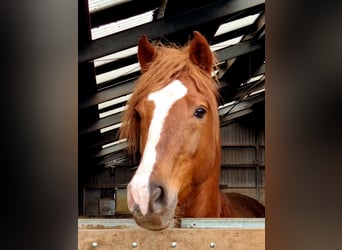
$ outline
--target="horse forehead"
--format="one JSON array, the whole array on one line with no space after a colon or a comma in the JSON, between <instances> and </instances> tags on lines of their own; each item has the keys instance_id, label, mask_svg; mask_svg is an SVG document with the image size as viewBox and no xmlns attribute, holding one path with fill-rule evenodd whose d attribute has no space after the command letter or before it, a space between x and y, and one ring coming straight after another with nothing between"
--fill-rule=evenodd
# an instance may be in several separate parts
<instances>
[{"instance_id":1,"label":"horse forehead","mask_svg":"<svg viewBox=\"0 0 342 250\"><path fill-rule=\"evenodd\" d=\"M159 111L168 111L169 108L178 100L182 98L187 94L188 90L186 86L179 80L173 80L173 81L163 88L152 93L148 95L148 100L153 101L154 101L155 105L163 107L164 108Z\"/></svg>"}]
</instances>

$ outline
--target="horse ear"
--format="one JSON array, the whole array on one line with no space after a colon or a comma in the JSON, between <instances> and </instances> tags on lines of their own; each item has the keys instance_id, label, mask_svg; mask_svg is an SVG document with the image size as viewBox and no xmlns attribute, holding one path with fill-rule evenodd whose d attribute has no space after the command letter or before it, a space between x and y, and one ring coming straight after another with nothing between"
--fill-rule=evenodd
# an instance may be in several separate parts
<instances>
[{"instance_id":1,"label":"horse ear","mask_svg":"<svg viewBox=\"0 0 342 250\"><path fill-rule=\"evenodd\" d=\"M156 49L148 40L147 36L145 35L144 35L140 37L138 44L138 58L141 68L141 72L143 73L147 71L148 67L148 63L149 63L153 60L154 56L156 53Z\"/></svg>"},{"instance_id":2,"label":"horse ear","mask_svg":"<svg viewBox=\"0 0 342 250\"><path fill-rule=\"evenodd\" d=\"M198 32L194 30L194 37L191 42L189 51L190 57L193 63L197 64L203 69L207 72L211 74L212 69L213 59L211 51L208 43L205 37Z\"/></svg>"}]
</instances>

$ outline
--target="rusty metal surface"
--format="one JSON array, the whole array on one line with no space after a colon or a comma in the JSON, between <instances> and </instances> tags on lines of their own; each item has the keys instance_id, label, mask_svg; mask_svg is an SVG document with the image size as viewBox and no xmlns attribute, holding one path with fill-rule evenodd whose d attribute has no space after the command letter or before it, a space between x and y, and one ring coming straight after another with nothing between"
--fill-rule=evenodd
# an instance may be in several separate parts
<instances>
[{"instance_id":1,"label":"rusty metal surface","mask_svg":"<svg viewBox=\"0 0 342 250\"><path fill-rule=\"evenodd\" d=\"M104 198L99 200L100 210L100 215L114 215L115 213L115 200L111 198Z\"/></svg>"},{"instance_id":2,"label":"rusty metal surface","mask_svg":"<svg viewBox=\"0 0 342 250\"><path fill-rule=\"evenodd\" d=\"M139 228L133 219L127 219L129 218L124 219L96 218L89 218L91 219L85 218L81 218L79 219L78 220L78 228L81 229L112 229L133 228Z\"/></svg>"}]
</instances>

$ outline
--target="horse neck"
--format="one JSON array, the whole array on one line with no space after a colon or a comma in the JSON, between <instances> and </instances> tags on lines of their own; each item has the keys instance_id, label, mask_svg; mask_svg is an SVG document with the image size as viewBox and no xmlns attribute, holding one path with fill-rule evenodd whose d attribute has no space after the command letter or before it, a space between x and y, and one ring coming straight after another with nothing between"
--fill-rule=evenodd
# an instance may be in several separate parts
<instances>
[{"instance_id":1,"label":"horse neck","mask_svg":"<svg viewBox=\"0 0 342 250\"><path fill-rule=\"evenodd\" d=\"M185 217L220 217L222 213L222 207L224 200L224 196L221 192L219 188L220 168L220 152L217 148L217 155L215 160L211 169L213 169L209 174L208 172L208 177L205 182L199 185L193 186L189 196L184 201L179 203L176 213L176 217L180 218Z\"/></svg>"}]
</instances>

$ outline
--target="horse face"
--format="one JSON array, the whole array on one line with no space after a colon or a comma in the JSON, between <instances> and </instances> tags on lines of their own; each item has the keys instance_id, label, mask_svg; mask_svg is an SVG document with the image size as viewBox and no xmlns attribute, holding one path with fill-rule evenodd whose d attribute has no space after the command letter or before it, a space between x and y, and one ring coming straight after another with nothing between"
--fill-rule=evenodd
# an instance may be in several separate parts
<instances>
[{"instance_id":1,"label":"horse face","mask_svg":"<svg viewBox=\"0 0 342 250\"><path fill-rule=\"evenodd\" d=\"M142 158L139 166L134 176L128 186L128 206L138 224L143 227L153 230L165 229L173 219L174 213L178 202L182 202L190 193L192 185L200 185L208 176L210 169L204 169L215 161L213 154L208 154L208 149L214 149L214 138L210 121L213 115L210 111L206 98L195 90L194 86L186 83L181 79L173 81L165 87L150 94L137 105L136 109L140 117L141 131L140 146Z\"/></svg>"},{"instance_id":2,"label":"horse face","mask_svg":"<svg viewBox=\"0 0 342 250\"><path fill-rule=\"evenodd\" d=\"M157 230L166 228L173 219L176 207L188 200L192 195L193 188L200 185L210 176L216 178L213 174L213 168L215 160L219 159L215 153L210 151L215 151L216 141L214 134L218 126L217 122L213 124L216 107L211 106L205 95L200 94L199 90L209 96L212 104L214 98L211 92L215 87L211 80L213 57L206 39L199 32L194 32L194 37L185 50L170 49L165 47L158 49L148 41L146 35L140 38L138 44L138 57L142 73L148 76L143 77L135 93L134 105L130 106L130 110L128 114L132 115L132 109L135 108L134 115L139 114L139 119L125 121L135 129L138 123L140 128L134 131L130 141L136 143L136 136L140 136L140 142L139 149L142 156L140 164L128 187L127 199L129 208L138 224L146 229ZM148 92L150 85L159 84L168 79L173 79L177 74L178 80L170 80L169 84L154 88L159 90ZM200 84L200 86L195 84L194 79ZM210 84L203 88L203 84Z\"/></svg>"}]
</instances>

